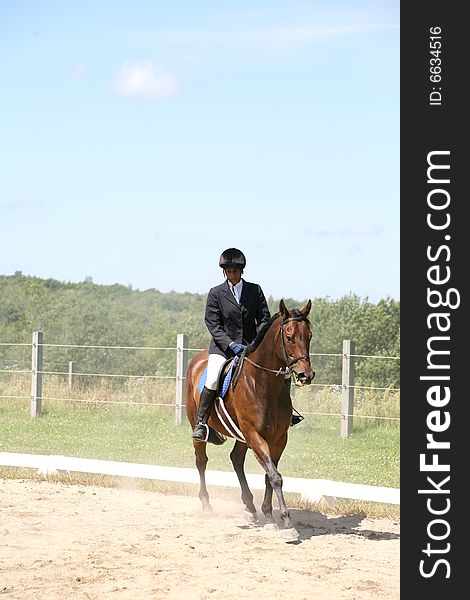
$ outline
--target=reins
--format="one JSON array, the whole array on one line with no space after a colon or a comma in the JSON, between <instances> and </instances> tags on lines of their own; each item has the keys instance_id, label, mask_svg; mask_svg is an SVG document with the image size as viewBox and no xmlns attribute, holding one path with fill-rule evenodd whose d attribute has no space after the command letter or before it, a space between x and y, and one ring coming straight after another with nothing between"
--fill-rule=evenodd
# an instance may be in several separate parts
<instances>
[{"instance_id":1,"label":"reins","mask_svg":"<svg viewBox=\"0 0 470 600\"><path fill-rule=\"evenodd\" d=\"M281 375L285 375L290 372L287 366L284 370L282 367L277 370L272 369L259 365L248 358L244 356L244 360L245 360L255 367L275 374L276 376Z\"/></svg>"},{"instance_id":2,"label":"reins","mask_svg":"<svg viewBox=\"0 0 470 600\"><path fill-rule=\"evenodd\" d=\"M284 368L274 369L268 368L258 364L246 357L247 348L245 348L238 361L232 381L232 389L235 388L239 378L243 364L245 360L256 368L275 374L276 376L281 375L286 375L291 372L291 367L297 362L304 359L309 360L309 355L301 355L290 360L289 359L285 345L284 336L284 331L283 329L284 325L290 321L301 321L307 319L302 315L297 315L281 321L280 328L281 345L283 352L286 365Z\"/></svg>"}]
</instances>

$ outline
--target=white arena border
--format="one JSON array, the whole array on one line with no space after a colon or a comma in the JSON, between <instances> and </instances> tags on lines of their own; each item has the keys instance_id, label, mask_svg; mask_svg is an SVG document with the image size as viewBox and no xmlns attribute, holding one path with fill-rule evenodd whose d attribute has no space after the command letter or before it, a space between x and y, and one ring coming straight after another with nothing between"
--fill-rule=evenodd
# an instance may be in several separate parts
<instances>
[{"instance_id":1,"label":"white arena border","mask_svg":"<svg viewBox=\"0 0 470 600\"><path fill-rule=\"evenodd\" d=\"M78 472L184 483L199 484L199 476L196 468L184 468L160 466L123 462L81 458L56 455L38 455L0 452L0 466L36 468L40 474L67 474L71 471ZM400 504L400 489L340 482L330 480L283 477L283 492L299 493L303 501L335 503L335 497L391 504ZM233 487L239 488L238 478L234 472L213 471L206 470L206 485ZM260 474L247 474L246 478L251 489L265 490L265 477Z\"/></svg>"}]
</instances>

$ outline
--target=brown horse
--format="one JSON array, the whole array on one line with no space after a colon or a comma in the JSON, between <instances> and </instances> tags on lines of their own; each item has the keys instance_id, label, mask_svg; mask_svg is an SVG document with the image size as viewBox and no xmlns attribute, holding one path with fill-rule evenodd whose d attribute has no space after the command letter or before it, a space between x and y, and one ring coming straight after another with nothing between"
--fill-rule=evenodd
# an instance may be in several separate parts
<instances>
[{"instance_id":1,"label":"brown horse","mask_svg":"<svg viewBox=\"0 0 470 600\"><path fill-rule=\"evenodd\" d=\"M315 375L312 370L309 355L310 340L312 335L308 318L311 307L310 299L301 309L288 310L281 299L278 311L259 332L240 360L239 373L235 371L236 385L231 384L224 399L226 409L242 436L232 435L220 419L219 415L213 407L208 423L210 429L209 442L222 443L227 435L245 440L237 439L230 456L233 467L238 477L242 493L241 497L245 506L244 517L253 524L258 520L252 494L248 486L244 470L244 465L247 449L250 448L265 471L265 493L261 508L267 525L275 527L272 511L272 494L276 493L279 504L283 539L290 542L298 539L298 533L291 520L282 491L282 477L276 467L286 446L292 411L292 403L285 380L286 375L292 375L296 385L310 384ZM186 378L186 410L189 421L194 428L199 399L198 382L207 364L208 354L206 350L197 354L189 363ZM205 481L205 472L208 460L205 442L193 440L200 481L199 497L204 511L210 510L209 498Z\"/></svg>"}]
</instances>

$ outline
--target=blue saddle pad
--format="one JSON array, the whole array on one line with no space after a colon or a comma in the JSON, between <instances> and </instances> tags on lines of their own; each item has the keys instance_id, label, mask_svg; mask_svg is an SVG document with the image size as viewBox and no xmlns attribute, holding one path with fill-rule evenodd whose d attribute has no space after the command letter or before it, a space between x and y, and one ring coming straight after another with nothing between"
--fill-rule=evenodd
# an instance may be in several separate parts
<instances>
[{"instance_id":1,"label":"blue saddle pad","mask_svg":"<svg viewBox=\"0 0 470 600\"><path fill-rule=\"evenodd\" d=\"M233 359L229 371L225 377L222 385L222 389L219 393L220 398L224 398L229 386L231 380L234 363ZM198 384L198 389L199 393L201 393L206 381L207 377L207 366L206 366L200 377Z\"/></svg>"}]
</instances>

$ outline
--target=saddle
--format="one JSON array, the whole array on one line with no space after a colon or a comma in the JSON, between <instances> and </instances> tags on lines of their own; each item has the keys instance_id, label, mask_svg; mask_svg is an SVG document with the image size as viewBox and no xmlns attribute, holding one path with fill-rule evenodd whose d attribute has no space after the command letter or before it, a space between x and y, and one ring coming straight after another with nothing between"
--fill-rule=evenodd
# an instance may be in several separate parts
<instances>
[{"instance_id":1,"label":"saddle","mask_svg":"<svg viewBox=\"0 0 470 600\"><path fill-rule=\"evenodd\" d=\"M238 361L238 357L228 359L223 363L218 375L217 383L216 388L217 392L217 396L222 398L225 396L230 385L230 383L234 369ZM198 389L199 393L201 393L207 379L207 365L202 373L198 382Z\"/></svg>"}]
</instances>

